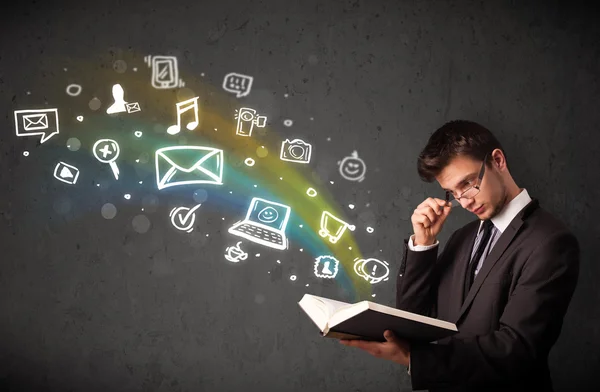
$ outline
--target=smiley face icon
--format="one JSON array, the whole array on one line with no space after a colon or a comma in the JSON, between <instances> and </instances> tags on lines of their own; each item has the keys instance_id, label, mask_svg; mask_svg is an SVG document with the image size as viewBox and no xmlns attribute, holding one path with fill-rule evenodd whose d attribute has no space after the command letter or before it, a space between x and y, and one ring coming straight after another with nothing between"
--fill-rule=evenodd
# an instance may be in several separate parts
<instances>
[{"instance_id":1,"label":"smiley face icon","mask_svg":"<svg viewBox=\"0 0 600 392\"><path fill-rule=\"evenodd\" d=\"M346 179L352 181L356 181L360 182L364 180L366 171L366 165L362 159L358 157L357 151L353 151L351 155L344 158L339 164L339 171L341 176Z\"/></svg>"},{"instance_id":2,"label":"smiley face icon","mask_svg":"<svg viewBox=\"0 0 600 392\"><path fill-rule=\"evenodd\" d=\"M259 212L258 217L259 220L264 223L272 223L278 220L278 213L276 209L272 207L268 206L263 209Z\"/></svg>"}]
</instances>

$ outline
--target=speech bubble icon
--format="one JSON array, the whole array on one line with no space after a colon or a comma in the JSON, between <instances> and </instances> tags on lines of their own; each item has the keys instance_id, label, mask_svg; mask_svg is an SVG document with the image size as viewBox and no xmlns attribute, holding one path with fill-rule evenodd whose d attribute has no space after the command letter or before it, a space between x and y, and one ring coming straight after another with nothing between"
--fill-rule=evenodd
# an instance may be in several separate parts
<instances>
[{"instance_id":1,"label":"speech bubble icon","mask_svg":"<svg viewBox=\"0 0 600 392\"><path fill-rule=\"evenodd\" d=\"M250 92L253 80L253 77L233 72L226 75L223 81L223 90L236 94L237 98L248 95Z\"/></svg>"},{"instance_id":2,"label":"speech bubble icon","mask_svg":"<svg viewBox=\"0 0 600 392\"><path fill-rule=\"evenodd\" d=\"M389 264L385 261L381 261L377 259L373 258L361 259L356 258L355 260L354 269L355 273L366 280L371 284L375 284L380 282L384 280L388 280L389 272Z\"/></svg>"},{"instance_id":3,"label":"speech bubble icon","mask_svg":"<svg viewBox=\"0 0 600 392\"><path fill-rule=\"evenodd\" d=\"M40 143L43 143L48 140L53 136L59 133L58 109L54 108L52 109L36 109L18 110L14 111L15 125L16 135L20 137L27 136L42 135Z\"/></svg>"}]
</instances>

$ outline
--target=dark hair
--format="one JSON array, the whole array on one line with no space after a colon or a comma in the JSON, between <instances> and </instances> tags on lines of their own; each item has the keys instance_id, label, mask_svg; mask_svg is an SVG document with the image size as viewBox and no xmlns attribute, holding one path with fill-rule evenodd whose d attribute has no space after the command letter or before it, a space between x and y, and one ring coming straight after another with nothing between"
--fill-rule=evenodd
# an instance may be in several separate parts
<instances>
[{"instance_id":1,"label":"dark hair","mask_svg":"<svg viewBox=\"0 0 600 392\"><path fill-rule=\"evenodd\" d=\"M486 153L489 154L495 149L501 149L506 157L506 154L500 143L492 133L485 127L477 123L466 120L455 120L446 123L431 135L426 146L419 155L417 163L418 174L423 181L428 182L433 182L435 178L448 164L452 159L458 156L469 157L473 159L482 161ZM493 159L489 155L486 164Z\"/></svg>"}]
</instances>

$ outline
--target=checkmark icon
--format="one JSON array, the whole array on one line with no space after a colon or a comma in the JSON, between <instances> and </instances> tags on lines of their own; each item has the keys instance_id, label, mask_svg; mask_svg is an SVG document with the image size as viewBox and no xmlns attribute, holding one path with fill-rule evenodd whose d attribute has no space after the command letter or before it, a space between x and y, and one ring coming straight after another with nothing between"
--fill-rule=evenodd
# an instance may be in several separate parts
<instances>
[{"instance_id":1,"label":"checkmark icon","mask_svg":"<svg viewBox=\"0 0 600 392\"><path fill-rule=\"evenodd\" d=\"M171 210L170 215L173 226L177 229L182 231L191 232L195 221L195 212L201 205L201 203L191 208L185 207L177 207Z\"/></svg>"}]
</instances>

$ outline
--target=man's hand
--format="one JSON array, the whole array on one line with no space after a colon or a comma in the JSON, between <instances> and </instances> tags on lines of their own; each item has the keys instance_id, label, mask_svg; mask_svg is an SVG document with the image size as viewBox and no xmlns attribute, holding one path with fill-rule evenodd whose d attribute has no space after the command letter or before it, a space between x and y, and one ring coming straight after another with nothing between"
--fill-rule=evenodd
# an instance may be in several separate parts
<instances>
[{"instance_id":1,"label":"man's hand","mask_svg":"<svg viewBox=\"0 0 600 392\"><path fill-rule=\"evenodd\" d=\"M410 352L410 347L407 341L397 338L391 330L386 330L384 333L385 342L377 342L361 340L351 340L341 339L340 343L348 346L357 347L376 357L381 358L395 362L405 366L409 366Z\"/></svg>"}]
</instances>

